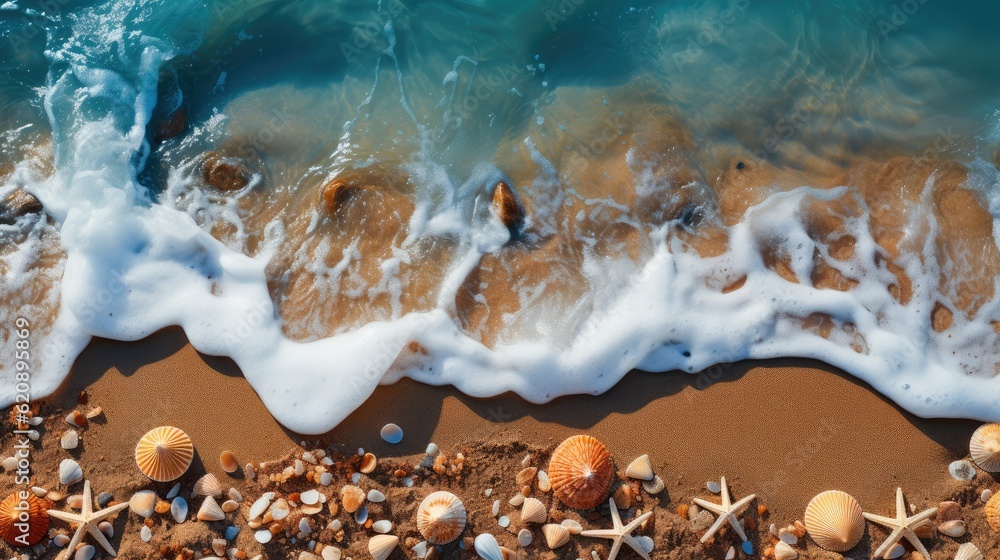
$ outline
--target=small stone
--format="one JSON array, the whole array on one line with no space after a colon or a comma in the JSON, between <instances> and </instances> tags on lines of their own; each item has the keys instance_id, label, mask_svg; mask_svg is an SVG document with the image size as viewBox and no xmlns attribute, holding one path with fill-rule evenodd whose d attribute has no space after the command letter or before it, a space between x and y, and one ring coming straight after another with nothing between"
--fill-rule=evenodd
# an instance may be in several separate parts
<instances>
[{"instance_id":1,"label":"small stone","mask_svg":"<svg viewBox=\"0 0 1000 560\"><path fill-rule=\"evenodd\" d=\"M990 502L988 501L992 498L993 494L992 490L988 489L984 489L981 494L980 498L983 503Z\"/></svg>"},{"instance_id":2,"label":"small stone","mask_svg":"<svg viewBox=\"0 0 1000 560\"><path fill-rule=\"evenodd\" d=\"M706 487L708 491L714 494L719 494L721 491L721 483L714 481L710 481L706 483Z\"/></svg>"},{"instance_id":3,"label":"small stone","mask_svg":"<svg viewBox=\"0 0 1000 560\"><path fill-rule=\"evenodd\" d=\"M76 449L79 443L79 436L77 431L71 429L64 432L60 439L60 444L63 449L69 450Z\"/></svg>"},{"instance_id":4,"label":"small stone","mask_svg":"<svg viewBox=\"0 0 1000 560\"><path fill-rule=\"evenodd\" d=\"M144 524L140 530L140 535L141 539L145 542L149 542L152 538L152 534L151 529Z\"/></svg>"},{"instance_id":5,"label":"small stone","mask_svg":"<svg viewBox=\"0 0 1000 560\"><path fill-rule=\"evenodd\" d=\"M492 207L497 216L504 225L509 228L515 228L524 220L524 212L515 195L513 190L503 181L499 181L495 188L492 199Z\"/></svg>"},{"instance_id":6,"label":"small stone","mask_svg":"<svg viewBox=\"0 0 1000 560\"><path fill-rule=\"evenodd\" d=\"M0 203L0 224L11 225L15 223L19 218L32 214L38 214L43 211L43 207L40 201L34 196L23 189L19 188L8 194Z\"/></svg>"},{"instance_id":7,"label":"small stone","mask_svg":"<svg viewBox=\"0 0 1000 560\"><path fill-rule=\"evenodd\" d=\"M206 183L221 190L232 191L241 189L249 185L252 178L252 174L246 164L237 158L224 156L216 152L210 152L206 155L203 170L203 177Z\"/></svg>"},{"instance_id":8,"label":"small stone","mask_svg":"<svg viewBox=\"0 0 1000 560\"><path fill-rule=\"evenodd\" d=\"M939 524L949 521L956 520L963 520L963 513L962 506L956 502L952 501L944 501L939 504L937 514L936 522Z\"/></svg>"},{"instance_id":9,"label":"small stone","mask_svg":"<svg viewBox=\"0 0 1000 560\"><path fill-rule=\"evenodd\" d=\"M519 543L522 547L526 547L530 545L533 539L532 533L527 529L521 529L518 533L517 538Z\"/></svg>"},{"instance_id":10,"label":"small stone","mask_svg":"<svg viewBox=\"0 0 1000 560\"><path fill-rule=\"evenodd\" d=\"M976 470L970 461L963 460L951 462L948 468L950 475L957 480L967 482L973 480L976 475Z\"/></svg>"},{"instance_id":11,"label":"small stone","mask_svg":"<svg viewBox=\"0 0 1000 560\"><path fill-rule=\"evenodd\" d=\"M509 526L510 524L510 520L508 516L501 516L498 520L498 525L501 527L505 528Z\"/></svg>"}]
</instances>

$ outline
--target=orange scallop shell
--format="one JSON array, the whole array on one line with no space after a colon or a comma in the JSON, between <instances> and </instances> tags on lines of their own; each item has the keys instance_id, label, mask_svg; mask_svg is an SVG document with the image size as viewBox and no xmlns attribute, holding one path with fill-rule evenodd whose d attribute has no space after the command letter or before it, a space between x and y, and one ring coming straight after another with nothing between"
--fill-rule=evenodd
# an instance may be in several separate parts
<instances>
[{"instance_id":1,"label":"orange scallop shell","mask_svg":"<svg viewBox=\"0 0 1000 560\"><path fill-rule=\"evenodd\" d=\"M27 530L26 534L23 527L18 527L22 522L20 516L25 510L16 508L23 502L16 492L0 502L0 536L11 545L22 547L38 543L46 536L49 525L49 517L46 511L52 504L47 500L41 499L31 492L27 492L27 512Z\"/></svg>"},{"instance_id":2,"label":"orange scallop shell","mask_svg":"<svg viewBox=\"0 0 1000 560\"><path fill-rule=\"evenodd\" d=\"M144 475L157 482L165 482L175 480L185 473L193 460L194 448L190 438L186 433L178 428L170 426L162 426L153 429L146 433L139 441L135 450L135 459L138 466Z\"/></svg>"},{"instance_id":3,"label":"orange scallop shell","mask_svg":"<svg viewBox=\"0 0 1000 560\"><path fill-rule=\"evenodd\" d=\"M600 441L588 435L576 435L565 440L556 448L551 457L548 474L553 492L565 505L577 509L590 509L602 503L610 488L614 477L614 467L610 453Z\"/></svg>"}]
</instances>

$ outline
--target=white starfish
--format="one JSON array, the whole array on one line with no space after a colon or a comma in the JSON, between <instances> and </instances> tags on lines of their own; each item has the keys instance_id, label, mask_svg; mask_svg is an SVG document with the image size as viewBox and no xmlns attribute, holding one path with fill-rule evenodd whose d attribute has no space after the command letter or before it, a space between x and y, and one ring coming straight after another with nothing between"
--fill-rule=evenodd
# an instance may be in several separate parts
<instances>
[{"instance_id":1,"label":"white starfish","mask_svg":"<svg viewBox=\"0 0 1000 560\"><path fill-rule=\"evenodd\" d=\"M927 560L931 559L930 554L921 542L914 530L918 526L936 514L938 508L934 507L907 518L903 492L901 488L897 488L896 499L896 518L890 518L863 512L864 517L870 521L876 523L892 530L891 534L875 552L874 557L880 557L901 539L905 537L917 551L921 553Z\"/></svg>"},{"instance_id":2,"label":"white starfish","mask_svg":"<svg viewBox=\"0 0 1000 560\"><path fill-rule=\"evenodd\" d=\"M627 525L623 525L616 505L612 497L609 501L614 528L613 529L581 531L580 535L590 537L611 539L614 541L607 560L614 560L623 544L627 544L631 548L645 560L650 560L649 556L637 541L631 534L648 518L653 515L652 511L643 514L633 520Z\"/></svg>"},{"instance_id":3,"label":"white starfish","mask_svg":"<svg viewBox=\"0 0 1000 560\"><path fill-rule=\"evenodd\" d=\"M129 507L128 503L115 505L96 512L93 511L93 502L90 482L85 480L83 493L82 510L79 514L55 510L47 510L49 516L69 523L79 525L72 539L65 549L67 551L74 551L83 538L85 532L89 532L92 537L112 556L116 556L115 549L98 527L99 523L115 515L124 509Z\"/></svg>"},{"instance_id":4,"label":"white starfish","mask_svg":"<svg viewBox=\"0 0 1000 560\"><path fill-rule=\"evenodd\" d=\"M743 498L732 505L726 478L721 476L721 505L697 498L692 500L698 505L719 516L714 523L700 540L703 543L716 533L727 520L732 527L744 542L748 540L742 527L735 513L757 497L752 494Z\"/></svg>"}]
</instances>

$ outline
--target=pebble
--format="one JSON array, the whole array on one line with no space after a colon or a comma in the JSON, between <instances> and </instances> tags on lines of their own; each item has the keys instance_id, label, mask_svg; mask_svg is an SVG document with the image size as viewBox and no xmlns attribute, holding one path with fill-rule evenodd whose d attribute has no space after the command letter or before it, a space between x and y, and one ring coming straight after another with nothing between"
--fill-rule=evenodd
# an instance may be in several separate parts
<instances>
[{"instance_id":1,"label":"pebble","mask_svg":"<svg viewBox=\"0 0 1000 560\"><path fill-rule=\"evenodd\" d=\"M721 492L721 483L714 481L710 481L706 483L706 487L708 491L714 494L717 494Z\"/></svg>"},{"instance_id":2,"label":"pebble","mask_svg":"<svg viewBox=\"0 0 1000 560\"><path fill-rule=\"evenodd\" d=\"M501 516L498 520L498 525L501 527L505 528L509 526L510 524L510 520L508 516Z\"/></svg>"},{"instance_id":3,"label":"pebble","mask_svg":"<svg viewBox=\"0 0 1000 560\"><path fill-rule=\"evenodd\" d=\"M397 444L401 442L403 438L403 431L397 424L389 423L384 426L380 432L382 439L391 444Z\"/></svg>"},{"instance_id":4,"label":"pebble","mask_svg":"<svg viewBox=\"0 0 1000 560\"><path fill-rule=\"evenodd\" d=\"M94 546L86 544L76 549L76 552L74 556L74 560L90 560L96 555L96 550ZM143 529L149 530L149 528L144 526ZM148 543L148 539L143 539L147 541Z\"/></svg>"},{"instance_id":5,"label":"pebble","mask_svg":"<svg viewBox=\"0 0 1000 560\"><path fill-rule=\"evenodd\" d=\"M273 535L268 529L263 529L255 532L254 535L256 541L262 544L269 543Z\"/></svg>"},{"instance_id":6,"label":"pebble","mask_svg":"<svg viewBox=\"0 0 1000 560\"><path fill-rule=\"evenodd\" d=\"M500 509L500 500L495 500L492 506L492 513L495 518L499 513Z\"/></svg>"},{"instance_id":7,"label":"pebble","mask_svg":"<svg viewBox=\"0 0 1000 560\"><path fill-rule=\"evenodd\" d=\"M324 486L328 486L332 483L333 475L329 472L323 472L320 476L320 484Z\"/></svg>"},{"instance_id":8,"label":"pebble","mask_svg":"<svg viewBox=\"0 0 1000 560\"><path fill-rule=\"evenodd\" d=\"M151 529L147 526L143 525L140 531L141 538L144 542L148 542L152 539L152 534Z\"/></svg>"},{"instance_id":9,"label":"pebble","mask_svg":"<svg viewBox=\"0 0 1000 560\"><path fill-rule=\"evenodd\" d=\"M180 483L176 483L167 494L165 499L171 500L179 494L181 487Z\"/></svg>"},{"instance_id":10,"label":"pebble","mask_svg":"<svg viewBox=\"0 0 1000 560\"><path fill-rule=\"evenodd\" d=\"M384 502L386 500L386 496L380 491L375 489L371 489L367 495L367 499L369 502L378 503Z\"/></svg>"},{"instance_id":11,"label":"pebble","mask_svg":"<svg viewBox=\"0 0 1000 560\"><path fill-rule=\"evenodd\" d=\"M239 532L239 528L235 526L229 526L225 531L224 536L227 541L232 541L236 537Z\"/></svg>"},{"instance_id":12,"label":"pebble","mask_svg":"<svg viewBox=\"0 0 1000 560\"><path fill-rule=\"evenodd\" d=\"M653 539L647 536L640 536L635 538L640 546L647 554L651 553L654 548L655 544Z\"/></svg>"},{"instance_id":13,"label":"pebble","mask_svg":"<svg viewBox=\"0 0 1000 560\"><path fill-rule=\"evenodd\" d=\"M968 460L959 460L951 463L948 468L950 475L955 479L961 481L970 481L974 479L976 475L976 469Z\"/></svg>"},{"instance_id":14,"label":"pebble","mask_svg":"<svg viewBox=\"0 0 1000 560\"><path fill-rule=\"evenodd\" d=\"M985 503L989 501L992 497L993 493L990 489L986 489L982 491L980 498L983 503Z\"/></svg>"},{"instance_id":15,"label":"pebble","mask_svg":"<svg viewBox=\"0 0 1000 560\"><path fill-rule=\"evenodd\" d=\"M527 529L521 529L518 533L517 537L519 543L522 547L526 547L530 545L533 539L532 533Z\"/></svg>"},{"instance_id":16,"label":"pebble","mask_svg":"<svg viewBox=\"0 0 1000 560\"><path fill-rule=\"evenodd\" d=\"M76 430L69 429L63 434L60 439L60 444L63 449L69 450L76 449L79 444L79 436Z\"/></svg>"},{"instance_id":17,"label":"pebble","mask_svg":"<svg viewBox=\"0 0 1000 560\"><path fill-rule=\"evenodd\" d=\"M98 529L103 533L109 538L113 538L114 534L114 528L112 524L107 521L103 521L98 524Z\"/></svg>"},{"instance_id":18,"label":"pebble","mask_svg":"<svg viewBox=\"0 0 1000 560\"><path fill-rule=\"evenodd\" d=\"M389 533L392 529L392 523L387 520L380 520L372 523L372 529L377 533L384 534Z\"/></svg>"}]
</instances>

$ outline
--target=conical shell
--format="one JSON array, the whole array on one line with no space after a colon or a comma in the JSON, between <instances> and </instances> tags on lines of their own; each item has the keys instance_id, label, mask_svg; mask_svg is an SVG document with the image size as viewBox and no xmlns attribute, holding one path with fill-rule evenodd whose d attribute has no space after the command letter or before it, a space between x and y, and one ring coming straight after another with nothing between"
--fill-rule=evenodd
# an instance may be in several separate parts
<instances>
[{"instance_id":1,"label":"conical shell","mask_svg":"<svg viewBox=\"0 0 1000 560\"><path fill-rule=\"evenodd\" d=\"M788 544L782 541L778 541L774 548L774 553L776 560L795 560L798 556L798 552Z\"/></svg>"},{"instance_id":2,"label":"conical shell","mask_svg":"<svg viewBox=\"0 0 1000 560\"><path fill-rule=\"evenodd\" d=\"M372 537L368 543L368 549L374 560L385 560L397 546L399 539L393 535L387 535L379 534Z\"/></svg>"},{"instance_id":3,"label":"conical shell","mask_svg":"<svg viewBox=\"0 0 1000 560\"><path fill-rule=\"evenodd\" d=\"M988 523L994 531L1000 531L1000 491L997 494L993 495L984 507L984 512Z\"/></svg>"},{"instance_id":4,"label":"conical shell","mask_svg":"<svg viewBox=\"0 0 1000 560\"><path fill-rule=\"evenodd\" d=\"M959 547L954 560L984 560L984 556L980 550L972 543L965 543Z\"/></svg>"},{"instance_id":5,"label":"conical shell","mask_svg":"<svg viewBox=\"0 0 1000 560\"><path fill-rule=\"evenodd\" d=\"M83 477L83 473L79 464L75 461L71 459L65 459L60 462L59 471L60 483L64 485L70 485L82 479Z\"/></svg>"},{"instance_id":6,"label":"conical shell","mask_svg":"<svg viewBox=\"0 0 1000 560\"><path fill-rule=\"evenodd\" d=\"M635 479L646 481L652 480L655 474L648 454L644 454L634 460L626 467L625 472L626 476Z\"/></svg>"},{"instance_id":7,"label":"conical shell","mask_svg":"<svg viewBox=\"0 0 1000 560\"><path fill-rule=\"evenodd\" d=\"M20 497L16 491L0 503L0 535L5 541L14 546L21 547L33 545L39 542L46 536L49 524L49 518L46 509L52 505L49 501L38 497L31 493L28 494L27 501L28 528L26 533L23 527L18 527L22 522L19 518L24 511L23 509L17 509L21 503Z\"/></svg>"},{"instance_id":8,"label":"conical shell","mask_svg":"<svg viewBox=\"0 0 1000 560\"><path fill-rule=\"evenodd\" d=\"M222 485L217 478L217 477L210 473L203 476L196 481L193 487L193 491L195 495L215 497L218 497L222 496L224 490Z\"/></svg>"},{"instance_id":9,"label":"conical shell","mask_svg":"<svg viewBox=\"0 0 1000 560\"><path fill-rule=\"evenodd\" d=\"M974 433L970 442L970 454L976 464L985 470L992 473L1000 472L1000 424L986 424L978 428Z\"/></svg>"},{"instance_id":10,"label":"conical shell","mask_svg":"<svg viewBox=\"0 0 1000 560\"><path fill-rule=\"evenodd\" d=\"M547 524L543 526L542 531L549 549L555 549L568 543L570 538L570 533L568 528L562 525L556 524Z\"/></svg>"},{"instance_id":11,"label":"conical shell","mask_svg":"<svg viewBox=\"0 0 1000 560\"><path fill-rule=\"evenodd\" d=\"M859 543L865 531L865 522L860 505L853 497L841 491L831 490L822 493L813 498L807 507L805 514L805 526L815 542L821 547L831 551L842 552L849 550Z\"/></svg>"},{"instance_id":12,"label":"conical shell","mask_svg":"<svg viewBox=\"0 0 1000 560\"><path fill-rule=\"evenodd\" d=\"M225 519L225 513L213 496L207 496L203 502L197 514L197 519L204 521L220 521Z\"/></svg>"},{"instance_id":13,"label":"conical shell","mask_svg":"<svg viewBox=\"0 0 1000 560\"><path fill-rule=\"evenodd\" d=\"M458 497L449 492L437 491L429 495L421 502L417 512L417 528L428 542L435 545L447 544L457 539L464 529L467 521L467 515L464 505Z\"/></svg>"},{"instance_id":14,"label":"conical shell","mask_svg":"<svg viewBox=\"0 0 1000 560\"><path fill-rule=\"evenodd\" d=\"M492 534L484 533L477 536L474 541L474 547L477 554L485 560L504 560L504 554L496 539Z\"/></svg>"},{"instance_id":15,"label":"conical shell","mask_svg":"<svg viewBox=\"0 0 1000 560\"><path fill-rule=\"evenodd\" d=\"M610 453L600 441L588 435L577 435L569 438L562 442L553 453L549 465L548 473L553 492L565 505L577 509L587 509L595 507L604 501L612 483L614 475L614 468Z\"/></svg>"},{"instance_id":16,"label":"conical shell","mask_svg":"<svg viewBox=\"0 0 1000 560\"><path fill-rule=\"evenodd\" d=\"M141 472L153 481L164 482L175 480L185 473L193 460L194 448L190 438L184 431L172 426L162 426L153 429L146 433L138 442L135 449L135 460Z\"/></svg>"},{"instance_id":17,"label":"conical shell","mask_svg":"<svg viewBox=\"0 0 1000 560\"><path fill-rule=\"evenodd\" d=\"M543 502L537 499L528 497L523 503L521 510L521 521L525 523L543 523L547 520L548 514L547 509Z\"/></svg>"}]
</instances>

